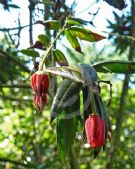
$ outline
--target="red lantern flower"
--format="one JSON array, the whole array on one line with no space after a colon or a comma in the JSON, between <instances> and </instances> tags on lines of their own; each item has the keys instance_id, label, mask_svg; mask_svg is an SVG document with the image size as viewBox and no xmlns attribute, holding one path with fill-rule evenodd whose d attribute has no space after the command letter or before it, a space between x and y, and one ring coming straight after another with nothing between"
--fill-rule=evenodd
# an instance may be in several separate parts
<instances>
[{"instance_id":1,"label":"red lantern flower","mask_svg":"<svg viewBox=\"0 0 135 169\"><path fill-rule=\"evenodd\" d=\"M34 99L34 103L37 109L41 112L42 112L44 107L46 103L47 98L46 93L48 89L49 85L49 81L48 76L47 74L40 74L34 73L31 78L31 86L33 90L35 93Z\"/></svg>"},{"instance_id":2,"label":"red lantern flower","mask_svg":"<svg viewBox=\"0 0 135 169\"><path fill-rule=\"evenodd\" d=\"M92 148L99 147L103 146L105 143L105 122L100 116L96 115L92 115L86 120L85 124L85 128L87 141L90 145Z\"/></svg>"}]
</instances>

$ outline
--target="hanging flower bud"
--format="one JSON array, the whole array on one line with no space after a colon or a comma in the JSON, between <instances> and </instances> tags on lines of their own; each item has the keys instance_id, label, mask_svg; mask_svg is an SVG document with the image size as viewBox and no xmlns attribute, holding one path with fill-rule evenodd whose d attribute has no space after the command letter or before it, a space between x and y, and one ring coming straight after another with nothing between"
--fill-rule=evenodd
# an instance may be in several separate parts
<instances>
[{"instance_id":1,"label":"hanging flower bud","mask_svg":"<svg viewBox=\"0 0 135 169\"><path fill-rule=\"evenodd\" d=\"M92 148L99 147L103 146L105 143L105 122L100 116L96 115L91 115L85 122L85 129L87 141L90 145Z\"/></svg>"},{"instance_id":2,"label":"hanging flower bud","mask_svg":"<svg viewBox=\"0 0 135 169\"><path fill-rule=\"evenodd\" d=\"M44 107L46 103L47 98L46 93L48 89L49 85L49 81L48 76L47 74L40 74L34 73L31 78L31 86L33 90L35 93L34 100L34 104L39 111L42 112Z\"/></svg>"}]
</instances>

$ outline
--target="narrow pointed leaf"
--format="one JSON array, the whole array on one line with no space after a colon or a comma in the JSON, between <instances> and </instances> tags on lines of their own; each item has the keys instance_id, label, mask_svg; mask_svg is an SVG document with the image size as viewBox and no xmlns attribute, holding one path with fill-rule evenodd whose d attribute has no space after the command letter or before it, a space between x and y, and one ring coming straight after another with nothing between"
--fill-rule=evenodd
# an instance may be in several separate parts
<instances>
[{"instance_id":1,"label":"narrow pointed leaf","mask_svg":"<svg viewBox=\"0 0 135 169\"><path fill-rule=\"evenodd\" d=\"M33 57L39 57L40 56L38 52L30 49L24 49L20 51L22 54Z\"/></svg>"},{"instance_id":2,"label":"narrow pointed leaf","mask_svg":"<svg viewBox=\"0 0 135 169\"><path fill-rule=\"evenodd\" d=\"M83 27L82 26L82 25L86 25L91 22L87 21L86 21L82 19L78 18L76 18L72 17L72 18L67 19L67 23L71 25L75 25Z\"/></svg>"},{"instance_id":3,"label":"narrow pointed leaf","mask_svg":"<svg viewBox=\"0 0 135 169\"><path fill-rule=\"evenodd\" d=\"M105 39L105 37L96 33L93 32L87 29L82 28L78 27L72 27L68 29L72 35L78 37L79 39L91 42L95 42L100 40Z\"/></svg>"},{"instance_id":4,"label":"narrow pointed leaf","mask_svg":"<svg viewBox=\"0 0 135 169\"><path fill-rule=\"evenodd\" d=\"M41 43L45 46L48 46L50 44L50 40L48 36L43 34L39 34L41 35L38 35L38 38Z\"/></svg>"},{"instance_id":5,"label":"narrow pointed leaf","mask_svg":"<svg viewBox=\"0 0 135 169\"><path fill-rule=\"evenodd\" d=\"M40 21L36 21L36 24L40 24L44 25L47 29L54 30L58 30L60 27L60 22L56 20L52 20L42 21L38 20Z\"/></svg>"},{"instance_id":6,"label":"narrow pointed leaf","mask_svg":"<svg viewBox=\"0 0 135 169\"><path fill-rule=\"evenodd\" d=\"M56 62L61 66L68 66L68 62L65 56L62 51L58 50L60 49L56 49L54 50L53 51L54 61Z\"/></svg>"},{"instance_id":7,"label":"narrow pointed leaf","mask_svg":"<svg viewBox=\"0 0 135 169\"><path fill-rule=\"evenodd\" d=\"M93 65L92 66L97 70L95 71L100 72L107 73L108 72L107 69L112 72L115 73L131 74L135 73L135 62L129 61L108 61L104 62L100 62ZM106 70L104 69L105 67L106 69Z\"/></svg>"},{"instance_id":8,"label":"narrow pointed leaf","mask_svg":"<svg viewBox=\"0 0 135 169\"><path fill-rule=\"evenodd\" d=\"M81 26L82 28L82 23L78 22L80 21L75 20L72 18L68 19L67 18L66 23L69 25L74 25Z\"/></svg>"},{"instance_id":9,"label":"narrow pointed leaf","mask_svg":"<svg viewBox=\"0 0 135 169\"><path fill-rule=\"evenodd\" d=\"M75 38L77 37L72 34L71 33L70 31L66 30L65 29L65 34L68 41L74 49L78 52L82 54L81 47L77 38Z\"/></svg>"}]
</instances>

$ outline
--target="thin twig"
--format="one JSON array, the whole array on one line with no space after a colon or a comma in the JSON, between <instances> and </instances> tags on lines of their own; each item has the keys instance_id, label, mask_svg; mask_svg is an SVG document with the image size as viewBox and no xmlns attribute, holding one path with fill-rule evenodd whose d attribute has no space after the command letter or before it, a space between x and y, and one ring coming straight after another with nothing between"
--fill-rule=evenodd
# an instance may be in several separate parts
<instances>
[{"instance_id":1,"label":"thin twig","mask_svg":"<svg viewBox=\"0 0 135 169\"><path fill-rule=\"evenodd\" d=\"M20 88L27 89L31 88L30 85L24 84L15 84L11 85L7 84L0 84L0 88Z\"/></svg>"},{"instance_id":2,"label":"thin twig","mask_svg":"<svg viewBox=\"0 0 135 169\"><path fill-rule=\"evenodd\" d=\"M4 32L9 31L21 29L25 29L23 28L29 27L29 25L27 25L23 26L19 27L21 26L17 27L11 28L0 28L0 31Z\"/></svg>"}]
</instances>

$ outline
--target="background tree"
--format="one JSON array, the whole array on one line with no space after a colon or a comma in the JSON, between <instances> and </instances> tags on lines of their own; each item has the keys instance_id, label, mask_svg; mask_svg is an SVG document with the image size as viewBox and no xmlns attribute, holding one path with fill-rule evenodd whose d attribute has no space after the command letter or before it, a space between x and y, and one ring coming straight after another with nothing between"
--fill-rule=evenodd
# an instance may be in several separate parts
<instances>
[{"instance_id":1,"label":"background tree","mask_svg":"<svg viewBox=\"0 0 135 169\"><path fill-rule=\"evenodd\" d=\"M41 53L35 49L39 48L45 50L47 46L46 45L45 36L41 35L39 36L37 41L33 43L33 37L34 33L33 29L35 21L44 25L46 34L51 41L56 35L56 29L54 31L47 29L47 25L41 20L35 19L42 14L45 20L59 20L63 26L66 16L72 16L72 24L90 24L86 21L77 19L73 16L74 3L71 7L67 7L63 1L50 1L29 1L29 14L30 12L29 24L22 27L18 18L18 28L1 28L1 30L5 35L3 39L1 39L0 62L0 88L1 128L0 133L1 145L0 154L1 168L70 168L75 169L79 168L83 169L88 168L111 168L120 168L124 167L129 168L134 168L134 125L134 98L133 87L134 81L133 76L126 75L122 88L121 80L115 80L122 77L115 74L112 76L113 88L113 94L111 107L109 109L111 116L111 120L113 133L112 142L112 146L107 142L107 152L102 152L98 158L93 161L92 153L89 148L82 148L82 139L81 124L78 128L78 132L76 135L75 143L70 151L70 156L69 161L66 159L66 164L63 165L61 160L57 153L57 149L55 139L55 122L51 125L49 125L49 119L50 107L54 94L49 99L44 112L42 115L37 112L33 106L32 96L28 78L31 74L37 70L38 64L38 60L37 56ZM124 54L126 59L126 54L129 49L129 56L127 60L134 60L134 1L132 0L131 3L132 9L130 15L125 16L127 27L122 30L121 29L123 25L116 24L115 30L112 25L113 32L109 34L117 37L113 41L117 47ZM122 72L120 73L134 72L134 63L130 64L127 62L120 63L121 67L120 68L119 63L114 61L97 64L95 64L95 69L102 72L110 70L115 73ZM27 50L22 50L27 56L18 53L18 48L20 44L20 35L22 30L27 27L29 27L29 38L31 51ZM20 7L10 1L1 1L4 9L10 11L19 9ZM69 52L70 57L78 62L82 56L73 51L70 47L65 49ZM102 84L102 94L104 101L108 101L109 94L108 85ZM120 2L106 1L120 10L126 7L124 0ZM80 53L85 51L82 44L76 48L77 42L73 43L74 38L70 43L73 48ZM49 62L48 67L56 66L50 55L50 57L46 64ZM128 46L122 47L127 50L122 50L121 40L125 39L129 43L123 43ZM106 51L100 55L100 61L103 60L107 53ZM105 79L105 74L98 74L101 79ZM93 59L94 60L98 61L97 55ZM89 60L89 53L88 55L88 59L85 58L87 63ZM54 48L56 48L58 44L54 43ZM65 65L66 60L62 58ZM56 85L56 79L54 84L54 88ZM62 61L58 58L57 62ZM121 88L122 94L119 93ZM94 24L94 20L92 20L92 24ZM87 31L83 34L87 35ZM84 36L85 40L88 36ZM58 53L55 51L56 57ZM51 81L55 81L52 77ZM97 49L94 51L97 54ZM89 49L93 51L95 49ZM112 52L114 51L110 48ZM55 94L56 89L54 91Z\"/></svg>"}]
</instances>

